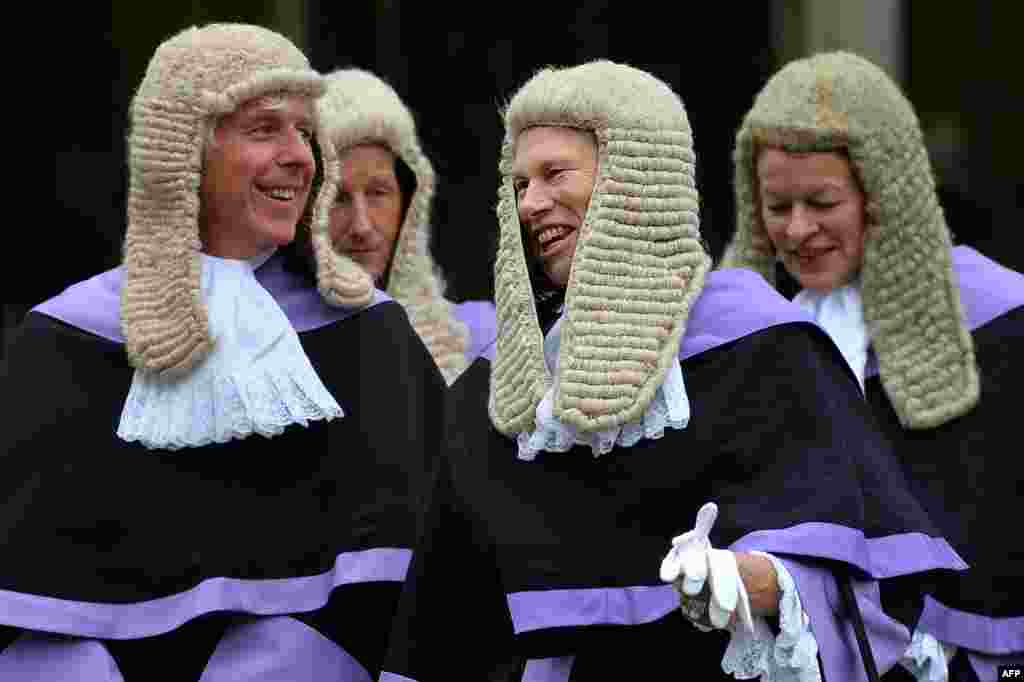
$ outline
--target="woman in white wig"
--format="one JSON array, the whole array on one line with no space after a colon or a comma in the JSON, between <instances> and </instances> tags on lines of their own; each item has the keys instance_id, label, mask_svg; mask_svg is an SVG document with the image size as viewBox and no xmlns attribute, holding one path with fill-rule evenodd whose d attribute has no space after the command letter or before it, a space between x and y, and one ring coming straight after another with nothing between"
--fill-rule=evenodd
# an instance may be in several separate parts
<instances>
[{"instance_id":1,"label":"woman in white wig","mask_svg":"<svg viewBox=\"0 0 1024 682\"><path fill-rule=\"evenodd\" d=\"M317 165L315 99L325 91L324 80L286 37L256 26L218 24L184 30L158 46L131 106L129 203L123 265L75 285L29 312L0 364L0 395L5 409L0 450L0 679L116 682L158 679L212 682L278 679L369 682L378 671L416 532L415 512L437 442L444 382L400 306L374 287L360 266L332 251L327 234L327 202L314 191L321 170L329 186L338 166L326 148L322 168ZM313 263L287 256L299 222L312 229Z\"/></svg>"},{"instance_id":2,"label":"woman in white wig","mask_svg":"<svg viewBox=\"0 0 1024 682\"><path fill-rule=\"evenodd\" d=\"M319 102L326 142L333 145L340 164L339 182L330 215L330 235L335 248L361 265L373 278L377 285L405 307L412 323L450 384L482 352L491 352L496 332L494 305L487 301L471 301L455 304L443 299L444 285L429 250L431 208L435 185L434 169L419 143L412 114L389 85L371 73L357 69L344 69L327 76L327 93Z\"/></svg>"},{"instance_id":3,"label":"woman in white wig","mask_svg":"<svg viewBox=\"0 0 1024 682\"><path fill-rule=\"evenodd\" d=\"M857 55L838 52L798 60L781 69L762 89L736 137L735 173L738 225L723 265L749 268L796 294L794 300L834 336L878 421L892 441L906 477L915 495L971 569L963 573L937 576L922 599L908 599L907 589L882 594L887 603L899 604L915 636L903 662L919 678L940 679L949 660L952 680L995 679L998 662L1024 662L1024 557L1006 533L1006 501L1018 497L1024 469L1007 444L1016 441L1017 393L1024 378L1024 277L963 246L954 247L939 201L920 126L910 103L883 70Z\"/></svg>"},{"instance_id":4,"label":"woman in white wig","mask_svg":"<svg viewBox=\"0 0 1024 682\"><path fill-rule=\"evenodd\" d=\"M876 652L907 645L877 604L878 579L963 566L905 492L848 371L827 335L753 273L739 270L714 274L700 238L692 135L683 103L670 87L645 71L600 60L571 68L541 70L516 93L506 111L498 211L501 233L495 271L499 332L494 362L477 361L446 396L446 448L394 628L383 680L485 679L486 675L528 680L752 678L818 679L818 656L829 680L858 680L866 674L852 626L861 624ZM879 542L923 550L904 562L874 567L869 549ZM841 587L856 610L846 609L835 597ZM697 518L697 527L672 541Z\"/></svg>"}]
</instances>

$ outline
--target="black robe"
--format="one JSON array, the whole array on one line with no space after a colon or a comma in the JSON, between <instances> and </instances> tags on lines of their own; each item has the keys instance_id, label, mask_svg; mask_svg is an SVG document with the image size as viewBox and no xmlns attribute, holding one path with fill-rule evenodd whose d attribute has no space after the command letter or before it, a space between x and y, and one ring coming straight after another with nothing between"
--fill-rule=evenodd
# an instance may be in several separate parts
<instances>
[{"instance_id":1,"label":"black robe","mask_svg":"<svg viewBox=\"0 0 1024 682\"><path fill-rule=\"evenodd\" d=\"M506 679L511 680L660 679L722 679L721 661L728 634L698 632L680 616L675 588L660 581L657 570L673 536L692 527L697 509L708 500L717 502L721 513L710 538L714 547L773 552L794 576L831 679L856 680L865 674L833 575L852 577L877 658L888 669L909 643L909 628L878 609L877 580L891 576L964 567L907 492L885 439L875 430L852 376L828 336L751 272L721 271L712 274L690 317L679 355L692 412L688 427L596 458L582 445L564 453L540 453L535 461L519 461L516 442L494 430L486 410L491 367L487 358L478 359L449 391L446 407L446 439L421 544L417 547L405 587L382 680ZM879 560L882 548L889 550L888 562Z\"/></svg>"},{"instance_id":2,"label":"black robe","mask_svg":"<svg viewBox=\"0 0 1024 682\"><path fill-rule=\"evenodd\" d=\"M1017 392L1024 384L1024 276L998 265L970 248L957 246L952 255L968 326L971 330L980 379L981 394L978 405L967 414L930 430L903 429L886 395L873 360L869 362L865 387L866 397L884 432L890 437L911 488L942 533L971 567L966 572L935 574L927 589L919 622L919 629L966 650L958 656L955 679L976 679L966 668L968 659L979 679L995 678L997 663L1024 663L1024 545L1011 539L1024 484L1024 464L1015 421L1020 418ZM882 596L887 600L903 597L907 586L900 580L891 582Z\"/></svg>"},{"instance_id":3,"label":"black robe","mask_svg":"<svg viewBox=\"0 0 1024 682\"><path fill-rule=\"evenodd\" d=\"M101 641L127 681L149 679L197 680L225 632L261 616L289 616L286 627L303 630L298 621L342 650L338 655L375 675L381 664L394 607L416 537L418 518L440 435L443 380L400 306L378 293L378 303L360 311L339 311L322 304L311 283L283 269L278 255L256 273L290 318L313 368L345 413L343 417L287 427L282 435L268 439L258 435L204 447L161 452L121 440L115 433L133 375L119 338L116 312L121 270L110 271L66 292L65 298L30 313L11 340L0 371L5 417L0 442L0 601L1 647L30 629Z\"/></svg>"}]
</instances>

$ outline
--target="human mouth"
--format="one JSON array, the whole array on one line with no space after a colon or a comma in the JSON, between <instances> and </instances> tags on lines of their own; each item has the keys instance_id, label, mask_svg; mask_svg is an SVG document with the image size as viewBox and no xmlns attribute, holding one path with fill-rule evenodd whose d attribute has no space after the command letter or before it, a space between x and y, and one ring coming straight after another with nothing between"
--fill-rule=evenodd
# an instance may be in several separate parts
<instances>
[{"instance_id":1,"label":"human mouth","mask_svg":"<svg viewBox=\"0 0 1024 682\"><path fill-rule=\"evenodd\" d=\"M803 266L808 266L813 264L814 262L827 255L837 248L833 246L823 248L803 249L796 250L791 252L792 257L796 260Z\"/></svg>"},{"instance_id":2,"label":"human mouth","mask_svg":"<svg viewBox=\"0 0 1024 682\"><path fill-rule=\"evenodd\" d=\"M266 187L256 186L260 193L274 201L284 203L288 203L295 200L299 193L299 188L293 187Z\"/></svg>"},{"instance_id":3,"label":"human mouth","mask_svg":"<svg viewBox=\"0 0 1024 682\"><path fill-rule=\"evenodd\" d=\"M562 225L545 227L535 237L541 256L550 254L556 250L575 229Z\"/></svg>"}]
</instances>

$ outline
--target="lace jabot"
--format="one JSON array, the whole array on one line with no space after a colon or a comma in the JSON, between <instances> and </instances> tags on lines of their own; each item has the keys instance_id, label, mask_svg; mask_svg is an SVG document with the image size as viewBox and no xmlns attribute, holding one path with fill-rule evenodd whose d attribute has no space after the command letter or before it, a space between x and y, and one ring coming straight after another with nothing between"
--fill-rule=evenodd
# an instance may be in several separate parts
<instances>
[{"instance_id":1,"label":"lace jabot","mask_svg":"<svg viewBox=\"0 0 1024 682\"><path fill-rule=\"evenodd\" d=\"M557 384L548 390L536 409L535 430L518 433L518 458L532 461L540 451L565 452L578 444L590 446L595 457L608 453L616 446L629 448L644 438L657 439L662 437L666 428L685 429L690 419L690 406L678 357L676 355L669 368L664 383L660 386L640 419L615 428L594 432L579 432L575 426L561 422L552 412ZM544 338L544 354L547 367L553 376L557 376L558 358L563 314Z\"/></svg>"},{"instance_id":2,"label":"lace jabot","mask_svg":"<svg viewBox=\"0 0 1024 682\"><path fill-rule=\"evenodd\" d=\"M804 289L794 297L793 302L810 314L829 334L838 347L846 361L853 371L863 393L870 338L863 314L863 306L858 284L856 282L834 289L824 294L811 290Z\"/></svg>"},{"instance_id":3,"label":"lace jabot","mask_svg":"<svg viewBox=\"0 0 1024 682\"><path fill-rule=\"evenodd\" d=\"M202 254L201 296L207 308L214 349L185 377L166 377L136 369L116 434L125 441L138 441L148 448L172 450L224 442L257 434L269 437L280 434L291 423L307 426L310 421L344 416L342 409L323 384L306 355L295 330L275 300L255 278L254 271L271 257L273 250L248 260L232 260Z\"/></svg>"}]
</instances>

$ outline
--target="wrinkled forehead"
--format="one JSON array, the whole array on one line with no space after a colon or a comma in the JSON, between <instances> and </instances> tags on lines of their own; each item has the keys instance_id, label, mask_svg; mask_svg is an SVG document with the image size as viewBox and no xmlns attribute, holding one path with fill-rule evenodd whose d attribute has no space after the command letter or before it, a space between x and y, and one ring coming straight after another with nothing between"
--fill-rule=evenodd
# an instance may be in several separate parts
<instances>
[{"instance_id":1,"label":"wrinkled forehead","mask_svg":"<svg viewBox=\"0 0 1024 682\"><path fill-rule=\"evenodd\" d=\"M561 161L577 163L593 163L597 156L597 138L591 129L566 126L545 126L539 125L524 128L515 139L512 152L511 175L515 177L525 177L542 169L545 165Z\"/></svg>"}]
</instances>

